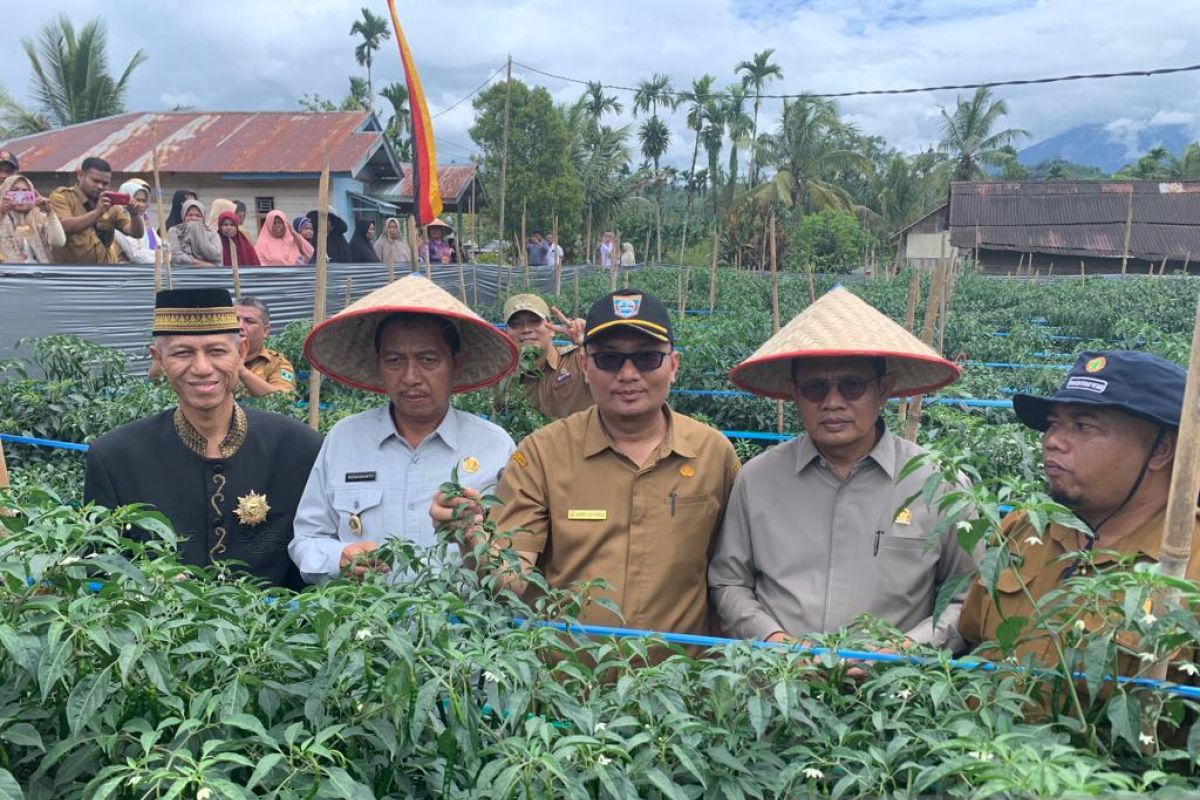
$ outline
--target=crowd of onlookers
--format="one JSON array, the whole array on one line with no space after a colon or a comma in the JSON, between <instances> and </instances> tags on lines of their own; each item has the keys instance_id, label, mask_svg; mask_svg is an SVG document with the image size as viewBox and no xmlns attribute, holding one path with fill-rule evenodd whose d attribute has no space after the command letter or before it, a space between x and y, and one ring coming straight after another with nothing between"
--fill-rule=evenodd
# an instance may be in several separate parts
<instances>
[{"instance_id":1,"label":"crowd of onlookers","mask_svg":"<svg viewBox=\"0 0 1200 800\"><path fill-rule=\"evenodd\" d=\"M278 208L266 214L255 237L245 226L247 207L241 200L214 198L207 205L194 190L180 189L174 193L166 220L158 226L151 211L152 187L141 178L131 178L112 190L112 168L103 158L89 157L82 161L73 186L58 187L45 197L20 170L18 158L6 149L0 152L0 262L24 264L153 264L160 249L173 266L291 266L315 263L318 248L320 217L316 209L290 220ZM349 225L330 208L325 238L329 262L412 265L410 234L405 220L395 217L386 219L382 231L369 219L358 219L348 240ZM450 226L438 218L423 230L410 232L418 251L417 263L456 263L461 257Z\"/></svg>"}]
</instances>

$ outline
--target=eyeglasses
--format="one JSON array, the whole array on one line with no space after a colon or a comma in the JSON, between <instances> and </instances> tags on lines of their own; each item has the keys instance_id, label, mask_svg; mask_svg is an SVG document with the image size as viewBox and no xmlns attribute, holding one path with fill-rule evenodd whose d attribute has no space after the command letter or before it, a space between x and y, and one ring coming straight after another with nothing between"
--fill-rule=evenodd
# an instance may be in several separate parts
<instances>
[{"instance_id":1,"label":"eyeglasses","mask_svg":"<svg viewBox=\"0 0 1200 800\"><path fill-rule=\"evenodd\" d=\"M859 399L866 393L867 388L873 379L868 379L856 377L846 377L833 382L822 379L816 379L797 384L797 390L807 401L816 403L823 401L835 386L838 392L845 400L852 401Z\"/></svg>"},{"instance_id":2,"label":"eyeglasses","mask_svg":"<svg viewBox=\"0 0 1200 800\"><path fill-rule=\"evenodd\" d=\"M626 361L632 361L635 368L640 372L649 372L659 369L670 352L656 351L639 351L631 353L625 353L613 351L602 351L588 354L593 360L597 369L610 373L617 373L622 369Z\"/></svg>"}]
</instances>

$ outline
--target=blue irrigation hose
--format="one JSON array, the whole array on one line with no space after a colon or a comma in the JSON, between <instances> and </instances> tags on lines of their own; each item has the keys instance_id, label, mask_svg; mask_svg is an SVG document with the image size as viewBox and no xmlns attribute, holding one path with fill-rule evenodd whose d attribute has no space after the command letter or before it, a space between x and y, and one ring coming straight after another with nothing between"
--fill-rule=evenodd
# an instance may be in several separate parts
<instances>
[{"instance_id":1,"label":"blue irrigation hose","mask_svg":"<svg viewBox=\"0 0 1200 800\"><path fill-rule=\"evenodd\" d=\"M14 443L85 452L89 449L89 445L77 443L45 439L34 437L28 437L9 434L0 434L0 441L5 441Z\"/></svg>"},{"instance_id":2,"label":"blue irrigation hose","mask_svg":"<svg viewBox=\"0 0 1200 800\"><path fill-rule=\"evenodd\" d=\"M1004 362L999 362L977 361L969 360L963 363L967 366L980 366L989 368L1004 369L1042 369L1061 370L1066 371L1070 369L1072 365L1062 364L1031 364Z\"/></svg>"}]
</instances>

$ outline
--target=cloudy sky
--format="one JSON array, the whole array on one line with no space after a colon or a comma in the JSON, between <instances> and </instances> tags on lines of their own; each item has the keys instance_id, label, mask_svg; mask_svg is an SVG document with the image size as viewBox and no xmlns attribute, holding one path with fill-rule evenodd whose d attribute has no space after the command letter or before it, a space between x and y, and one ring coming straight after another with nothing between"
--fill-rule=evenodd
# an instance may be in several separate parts
<instances>
[{"instance_id":1,"label":"cloudy sky","mask_svg":"<svg viewBox=\"0 0 1200 800\"><path fill-rule=\"evenodd\" d=\"M624 0L455 0L447 4L399 0L400 13L435 115L475 89L512 54L515 61L561 75L629 86L657 71L668 73L680 89L707 71L723 86L734 81L734 65L771 46L785 74L769 91L784 93L915 87L1003 79L1156 68L1200 63L1200 3L1195 0ZM384 0L306 0L296 3L234 0L95 3L91 0L44 0L5 18L8 39L34 36L42 23L61 13L81 22L101 12L109 26L111 66L115 73L139 47L150 57L133 78L127 106L132 110L161 110L184 104L204 110L292 109L307 91L337 99L345 94L348 74L359 74L348 29L364 3L386 16ZM1151 121L1184 122L1200 134L1200 72L1177 75L1000 89L1010 108L1010 124L1033 132L1030 144L1082 123L1102 122L1120 137ZM839 100L844 115L862 129L911 152L938 139L939 106L954 103L955 91ZM467 101L435 119L440 161L467 160L473 149L468 132L473 111ZM0 82L19 99L29 99L30 69L21 47L0 49ZM576 99L582 87L515 68L516 77L546 86L560 102ZM375 86L402 78L394 41L377 55ZM675 135L670 160L686 164L691 143L680 116L670 122ZM778 101L764 101L763 118L769 123L778 115ZM630 117L628 93L616 92Z\"/></svg>"}]
</instances>

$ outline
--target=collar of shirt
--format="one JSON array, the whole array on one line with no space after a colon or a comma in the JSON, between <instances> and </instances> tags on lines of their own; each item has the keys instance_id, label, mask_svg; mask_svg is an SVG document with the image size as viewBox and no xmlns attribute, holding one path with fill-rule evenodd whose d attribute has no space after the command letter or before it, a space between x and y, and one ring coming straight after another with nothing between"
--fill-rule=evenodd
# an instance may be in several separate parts
<instances>
[{"instance_id":1,"label":"collar of shirt","mask_svg":"<svg viewBox=\"0 0 1200 800\"><path fill-rule=\"evenodd\" d=\"M440 438L443 443L452 450L456 450L458 446L460 428L457 409L450 406L438 427L418 447L423 446L435 437ZM415 449L397 431L392 414L392 403L377 410L376 414L378 447L382 447L389 437L395 437L403 444L411 449Z\"/></svg>"},{"instance_id":2,"label":"collar of shirt","mask_svg":"<svg viewBox=\"0 0 1200 800\"><path fill-rule=\"evenodd\" d=\"M602 452L607 449L617 452L610 437L602 425L598 408L594 405L585 412L589 415L587 420L583 450L583 457L589 458ZM662 410L666 418L667 428L663 441L656 450L661 453L673 452L685 458L695 458L697 454L693 445L682 436L677 436L673 418L675 413L665 403Z\"/></svg>"},{"instance_id":3,"label":"collar of shirt","mask_svg":"<svg viewBox=\"0 0 1200 800\"><path fill-rule=\"evenodd\" d=\"M1102 531L1094 546L1096 551L1110 549L1122 554L1139 553L1155 561L1160 560L1163 531L1165 526L1166 508L1165 505L1136 529L1115 542L1107 545ZM1074 552L1085 548L1079 541L1078 532L1074 529L1057 524L1052 524L1047 531L1048 536L1054 540L1064 552ZM1094 563L1106 563L1115 561L1116 557L1107 553L1096 552L1093 557Z\"/></svg>"},{"instance_id":4,"label":"collar of shirt","mask_svg":"<svg viewBox=\"0 0 1200 800\"><path fill-rule=\"evenodd\" d=\"M90 205L90 200L83 192L81 187L77 184L74 188L74 192L79 203L85 211L91 211L94 207L94 205Z\"/></svg>"},{"instance_id":5,"label":"collar of shirt","mask_svg":"<svg viewBox=\"0 0 1200 800\"><path fill-rule=\"evenodd\" d=\"M896 436L883 427L881 419L877 429L882 428L879 439L872 450L856 464L851 474L867 459L873 460L884 472L888 477L894 480L897 470ZM810 435L805 435L799 439L796 450L795 472L799 475L816 460L821 460L824 467L824 459L816 447Z\"/></svg>"},{"instance_id":6,"label":"collar of shirt","mask_svg":"<svg viewBox=\"0 0 1200 800\"><path fill-rule=\"evenodd\" d=\"M557 371L560 363L560 352L553 344L550 349L543 354L543 361L546 368L550 371Z\"/></svg>"}]
</instances>

